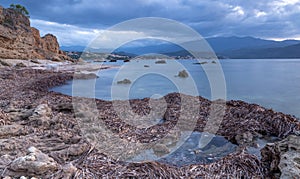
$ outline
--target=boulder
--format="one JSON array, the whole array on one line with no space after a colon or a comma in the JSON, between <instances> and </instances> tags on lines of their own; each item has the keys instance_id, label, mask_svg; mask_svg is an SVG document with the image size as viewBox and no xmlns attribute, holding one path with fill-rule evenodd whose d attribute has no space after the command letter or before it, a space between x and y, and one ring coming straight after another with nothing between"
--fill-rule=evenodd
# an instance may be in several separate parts
<instances>
[{"instance_id":1,"label":"boulder","mask_svg":"<svg viewBox=\"0 0 300 179\"><path fill-rule=\"evenodd\" d=\"M187 70L183 70L178 73L178 77L185 78L187 78L189 76L187 72L185 71Z\"/></svg>"},{"instance_id":2,"label":"boulder","mask_svg":"<svg viewBox=\"0 0 300 179\"><path fill-rule=\"evenodd\" d=\"M291 135L286 138L285 139L278 142L267 144L261 151L263 165L270 171L270 175L274 177L287 178L300 178L300 136L292 135Z\"/></svg>"},{"instance_id":3,"label":"boulder","mask_svg":"<svg viewBox=\"0 0 300 179\"><path fill-rule=\"evenodd\" d=\"M28 150L28 155L21 157L20 157L16 159L9 165L8 170L12 173L16 175L20 174L33 175L42 175L46 173L53 172L57 171L59 169L59 165L57 163L54 159L43 153L41 151L34 147L30 147Z\"/></svg>"},{"instance_id":4,"label":"boulder","mask_svg":"<svg viewBox=\"0 0 300 179\"><path fill-rule=\"evenodd\" d=\"M155 61L155 64L166 64L166 61L164 60L159 60Z\"/></svg>"},{"instance_id":5,"label":"boulder","mask_svg":"<svg viewBox=\"0 0 300 179\"><path fill-rule=\"evenodd\" d=\"M117 80L117 84L131 84L131 81L130 80L125 78L124 80L118 81Z\"/></svg>"},{"instance_id":6,"label":"boulder","mask_svg":"<svg viewBox=\"0 0 300 179\"><path fill-rule=\"evenodd\" d=\"M94 73L75 73L74 75L74 79L95 79L99 77Z\"/></svg>"}]
</instances>

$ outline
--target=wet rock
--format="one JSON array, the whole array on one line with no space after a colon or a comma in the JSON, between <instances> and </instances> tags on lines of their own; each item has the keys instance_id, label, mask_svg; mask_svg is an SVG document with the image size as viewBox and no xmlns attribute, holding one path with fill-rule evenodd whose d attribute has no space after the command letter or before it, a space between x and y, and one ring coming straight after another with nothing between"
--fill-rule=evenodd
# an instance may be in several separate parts
<instances>
[{"instance_id":1,"label":"wet rock","mask_svg":"<svg viewBox=\"0 0 300 179\"><path fill-rule=\"evenodd\" d=\"M189 76L187 72L185 71L187 70L183 70L178 73L178 77L185 78L187 78Z\"/></svg>"},{"instance_id":2,"label":"wet rock","mask_svg":"<svg viewBox=\"0 0 300 179\"><path fill-rule=\"evenodd\" d=\"M131 81L128 79L123 79L125 80L117 81L117 84L131 84Z\"/></svg>"},{"instance_id":3,"label":"wet rock","mask_svg":"<svg viewBox=\"0 0 300 179\"><path fill-rule=\"evenodd\" d=\"M269 144L268 144L261 150L262 160L263 163L268 170L270 175L273 176L277 176L282 175L279 177L284 178L299 178L300 176L300 160L299 162L300 156L300 136L292 135L290 135L285 139L281 141Z\"/></svg>"},{"instance_id":4,"label":"wet rock","mask_svg":"<svg viewBox=\"0 0 300 179\"><path fill-rule=\"evenodd\" d=\"M17 158L9 165L8 170L9 170L16 175L18 175L18 173L24 173L28 175L42 175L50 172L54 172L58 170L59 166L54 160L54 159L43 153L39 150L34 147L30 147L28 150L29 154L25 156Z\"/></svg>"},{"instance_id":5,"label":"wet rock","mask_svg":"<svg viewBox=\"0 0 300 179\"><path fill-rule=\"evenodd\" d=\"M156 63L154 64L166 64L166 60L158 60L154 62Z\"/></svg>"},{"instance_id":6,"label":"wet rock","mask_svg":"<svg viewBox=\"0 0 300 179\"><path fill-rule=\"evenodd\" d=\"M198 65L207 64L209 62L204 61L206 62L197 62L192 64L194 64Z\"/></svg>"},{"instance_id":7,"label":"wet rock","mask_svg":"<svg viewBox=\"0 0 300 179\"><path fill-rule=\"evenodd\" d=\"M95 74L93 73L92 73L78 73L74 74L74 79L95 79L99 77Z\"/></svg>"}]
</instances>

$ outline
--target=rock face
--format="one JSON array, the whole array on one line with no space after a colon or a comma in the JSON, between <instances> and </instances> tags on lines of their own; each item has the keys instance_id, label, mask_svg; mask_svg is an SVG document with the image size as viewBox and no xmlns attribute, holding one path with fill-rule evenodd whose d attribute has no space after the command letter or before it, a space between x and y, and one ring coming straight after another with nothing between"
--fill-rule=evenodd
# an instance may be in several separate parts
<instances>
[{"instance_id":1,"label":"rock face","mask_svg":"<svg viewBox=\"0 0 300 179\"><path fill-rule=\"evenodd\" d=\"M266 147L261 150L262 157L262 161L264 164L276 178L278 178L280 174L280 178L300 178L300 136L292 135L290 135L285 139L281 141L275 143L267 144Z\"/></svg>"},{"instance_id":2,"label":"rock face","mask_svg":"<svg viewBox=\"0 0 300 179\"><path fill-rule=\"evenodd\" d=\"M12 9L6 9L0 6L0 58L13 59L36 59L63 60L71 60L63 51L59 50L59 45L57 39L54 35L48 34L41 38L38 30L30 26L30 20L25 16L17 12Z\"/></svg>"}]
</instances>

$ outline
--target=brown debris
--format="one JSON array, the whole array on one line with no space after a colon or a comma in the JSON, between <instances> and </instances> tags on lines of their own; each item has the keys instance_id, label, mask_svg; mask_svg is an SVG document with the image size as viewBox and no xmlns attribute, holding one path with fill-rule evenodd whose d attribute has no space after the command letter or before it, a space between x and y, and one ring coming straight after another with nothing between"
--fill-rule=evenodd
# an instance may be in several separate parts
<instances>
[{"instance_id":1,"label":"brown debris","mask_svg":"<svg viewBox=\"0 0 300 179\"><path fill-rule=\"evenodd\" d=\"M173 178L251 178L265 178L272 170L266 163L271 162L278 157L277 152L270 158L264 158L262 162L255 156L247 153L242 146L246 146L259 136L273 136L284 138L292 134L299 135L300 127L299 121L292 116L266 109L258 105L250 104L240 101L226 101L226 108L224 117L217 134L225 137L232 142L241 145L239 150L211 164L205 164L189 165L181 167L155 162L132 163L119 161L97 150L82 134L77 118L91 121L95 111L86 111L82 113L73 109L72 104L72 97L48 91L51 87L63 84L68 80L72 79L73 75L69 73L22 69L2 69L1 73L9 78L0 78L0 173L1 177L22 175L26 176L48 178L62 178L66 177L85 178L101 178L106 177L121 178L128 177ZM111 132L125 141L147 143L160 140L173 129L180 117L180 111L182 107L181 94L173 93L165 96L166 106L166 112L161 115L163 122L147 128L138 128L120 119L113 108L112 101L95 100L98 109L96 119L102 121ZM32 146L49 158L56 166L48 171L42 169L38 172L26 170L18 173L9 173L19 171L22 167L13 167L13 161L28 155L27 149ZM188 99L198 101L201 107L195 116L195 111L190 111L186 120L188 126L190 117L197 116L195 130L202 132L207 122L212 101L199 97L184 96ZM130 104L134 114L145 115L150 113L149 97L144 99L130 100ZM172 143L178 139L174 133L173 138L165 138ZM123 102L121 100L118 106L122 109ZM121 145L111 140L112 145Z\"/></svg>"}]
</instances>

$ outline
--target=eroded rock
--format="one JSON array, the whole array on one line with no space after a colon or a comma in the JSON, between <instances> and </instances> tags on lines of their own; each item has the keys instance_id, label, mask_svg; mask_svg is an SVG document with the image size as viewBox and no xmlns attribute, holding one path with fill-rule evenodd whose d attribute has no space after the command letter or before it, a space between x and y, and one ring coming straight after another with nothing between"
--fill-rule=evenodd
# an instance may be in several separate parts
<instances>
[{"instance_id":1,"label":"eroded rock","mask_svg":"<svg viewBox=\"0 0 300 179\"><path fill-rule=\"evenodd\" d=\"M290 135L285 139L281 141L269 144L266 145L261 151L263 164L270 170L269 174L273 176L277 176L277 178L280 174L280 178L300 178L300 136L292 135Z\"/></svg>"},{"instance_id":2,"label":"eroded rock","mask_svg":"<svg viewBox=\"0 0 300 179\"><path fill-rule=\"evenodd\" d=\"M17 158L9 165L8 170L9 170L17 175L18 175L18 173L23 174L24 173L28 175L42 175L51 172L57 171L59 167L59 166L54 160L54 159L43 153L41 151L34 147L30 147L28 150L29 154L25 156Z\"/></svg>"}]
</instances>

